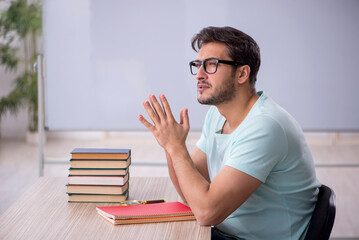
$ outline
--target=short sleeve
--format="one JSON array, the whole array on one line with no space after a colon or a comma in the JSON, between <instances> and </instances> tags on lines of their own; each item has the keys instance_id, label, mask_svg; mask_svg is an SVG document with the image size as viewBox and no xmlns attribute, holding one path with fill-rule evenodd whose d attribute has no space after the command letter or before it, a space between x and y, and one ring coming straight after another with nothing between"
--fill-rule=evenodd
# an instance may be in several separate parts
<instances>
[{"instance_id":1,"label":"short sleeve","mask_svg":"<svg viewBox=\"0 0 359 240\"><path fill-rule=\"evenodd\" d=\"M280 124L271 118L266 116L259 116L252 119L244 128L243 126L243 131L238 131L238 135L232 143L231 149L225 165L231 166L256 178L263 182L265 182L273 167L280 161L286 157L288 150L288 142L284 131Z\"/></svg>"}]
</instances>

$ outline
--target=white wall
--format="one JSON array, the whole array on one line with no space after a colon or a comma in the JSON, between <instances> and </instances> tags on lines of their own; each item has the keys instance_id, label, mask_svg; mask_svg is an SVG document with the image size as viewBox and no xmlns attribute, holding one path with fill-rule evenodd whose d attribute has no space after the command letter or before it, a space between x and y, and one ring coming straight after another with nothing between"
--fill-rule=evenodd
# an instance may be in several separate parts
<instances>
[{"instance_id":1,"label":"white wall","mask_svg":"<svg viewBox=\"0 0 359 240\"><path fill-rule=\"evenodd\" d=\"M27 114L26 110L21 110L17 116L9 115L2 119L0 126L2 137L9 138L24 138L27 125ZM14 74L5 73L3 68L0 67L0 96L3 96L12 90L12 83L14 78ZM214 6L216 8L215 15L213 14L211 24L223 25L227 23L229 16L233 15L234 9L218 9ZM263 50L263 65L260 74L265 71L268 64L272 59L273 53L265 53L265 48L266 42L263 43L258 40L258 41ZM196 13L201 6L197 6L195 2L185 1L184 7L187 9L188 14L192 13ZM201 18L194 21L186 22L186 25L198 25L198 27L209 23L205 18ZM191 51L189 47L189 40L194 32L188 33L186 32L183 37L186 42L186 50ZM295 65L290 65L294 68L293 72L297 74L303 74L305 71L297 69ZM298 8L293 10L296 16L300 15L305 18L305 11L299 11L304 13L298 13ZM253 4L243 2L241 9L248 8L254 4ZM268 26L268 32L257 30L265 34L269 34L271 28ZM0 11L6 4L4 2L0 2ZM251 33L250 29L253 31L254 28L242 29L246 32ZM327 69L329 74L334 74L333 69ZM291 21L295 21L301 22L304 20L299 18ZM358 7L358 4L354 5L353 2L348 2L353 4L353 8ZM246 18L240 17L241 21L246 21ZM290 88L292 84L288 82L288 86L284 86ZM259 8L256 8L256 12L260 15L258 12ZM293 18L293 14L287 13ZM257 39L257 37L254 33L253 37ZM264 5L269 4L264 1ZM190 55L187 51L185 55ZM351 79L351 81L356 81L356 79ZM295 2L291 2L287 4L292 4ZM237 16L243 16L243 13ZM261 25L265 26L265 22ZM352 25L356 26L356 22ZM230 1L223 1L228 3ZM331 27L334 24L330 24ZM241 12L239 8L239 13ZM333 16L338 16L338 14ZM100 4L102 3L96 2Z\"/></svg>"},{"instance_id":2,"label":"white wall","mask_svg":"<svg viewBox=\"0 0 359 240\"><path fill-rule=\"evenodd\" d=\"M44 0L44 38L45 42L44 51L46 64L45 85L45 125L51 130L146 130L137 120L137 115L145 112L141 103L151 94L165 93L170 102L175 118L183 107L187 107L189 111L191 130L201 130L207 108L196 102L196 80L189 72L188 62L198 55L190 48L190 38L201 29L210 25L219 26L229 25L242 30L255 38L261 49L262 63L257 82L257 91L262 90L292 115L306 131L359 131L359 107L355 100L356 92L359 87L359 54L358 1L312 0L295 1L279 0L274 1L256 0L249 1L241 0L218 1L214 0L180 1L156 0L102 0L56 1Z\"/></svg>"}]
</instances>

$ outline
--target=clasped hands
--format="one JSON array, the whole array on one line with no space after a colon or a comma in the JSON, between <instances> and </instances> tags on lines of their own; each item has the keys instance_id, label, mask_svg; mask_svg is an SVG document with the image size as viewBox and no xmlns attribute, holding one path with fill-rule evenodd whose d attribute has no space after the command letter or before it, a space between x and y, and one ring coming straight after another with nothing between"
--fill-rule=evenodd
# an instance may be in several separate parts
<instances>
[{"instance_id":1,"label":"clasped hands","mask_svg":"<svg viewBox=\"0 0 359 240\"><path fill-rule=\"evenodd\" d=\"M180 122L178 123L173 116L170 106L166 98L162 93L159 96L160 103L154 95L149 95L149 101L145 101L142 103L148 115L152 119L153 124L146 120L143 115L138 115L138 118L144 126L146 126L152 133L161 147L163 147L166 151L170 153L181 147L185 147L185 142L190 128L189 123L188 110L187 108L183 108L180 113Z\"/></svg>"}]
</instances>

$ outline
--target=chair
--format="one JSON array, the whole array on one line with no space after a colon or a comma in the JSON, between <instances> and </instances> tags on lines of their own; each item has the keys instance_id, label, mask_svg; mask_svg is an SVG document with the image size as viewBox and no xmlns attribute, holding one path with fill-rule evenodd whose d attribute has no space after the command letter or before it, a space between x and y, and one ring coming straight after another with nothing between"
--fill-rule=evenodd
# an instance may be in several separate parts
<instances>
[{"instance_id":1,"label":"chair","mask_svg":"<svg viewBox=\"0 0 359 240\"><path fill-rule=\"evenodd\" d=\"M335 202L335 194L333 190L329 187L323 184L319 189L318 199L309 225L305 240L328 240L330 236L333 226L335 218L336 209Z\"/></svg>"}]
</instances>

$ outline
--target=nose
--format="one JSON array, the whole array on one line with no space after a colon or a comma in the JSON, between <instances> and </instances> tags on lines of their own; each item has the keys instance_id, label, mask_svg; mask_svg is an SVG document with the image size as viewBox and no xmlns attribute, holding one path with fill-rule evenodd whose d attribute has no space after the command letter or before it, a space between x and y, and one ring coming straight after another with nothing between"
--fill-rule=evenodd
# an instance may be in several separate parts
<instances>
[{"instance_id":1,"label":"nose","mask_svg":"<svg viewBox=\"0 0 359 240\"><path fill-rule=\"evenodd\" d=\"M196 73L196 78L199 82L200 81L207 79L208 75L207 74L204 70L204 68L202 64L198 70L197 75Z\"/></svg>"}]
</instances>

